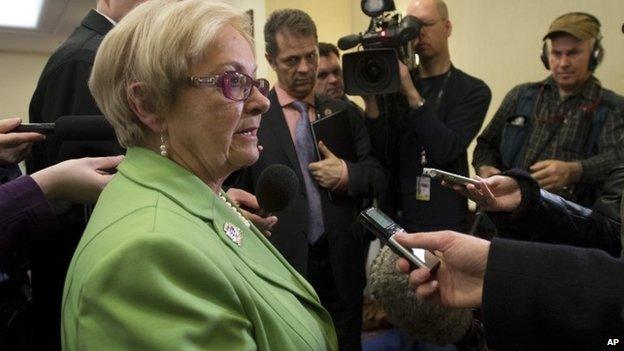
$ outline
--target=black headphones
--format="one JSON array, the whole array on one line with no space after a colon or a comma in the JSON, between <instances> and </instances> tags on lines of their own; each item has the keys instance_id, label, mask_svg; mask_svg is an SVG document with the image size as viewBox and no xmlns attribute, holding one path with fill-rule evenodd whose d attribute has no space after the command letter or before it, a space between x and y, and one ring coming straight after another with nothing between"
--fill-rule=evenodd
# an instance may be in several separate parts
<instances>
[{"instance_id":1,"label":"black headphones","mask_svg":"<svg viewBox=\"0 0 624 351\"><path fill-rule=\"evenodd\" d=\"M603 58L604 54L604 50L601 44L601 37L596 37L594 45L591 52L590 59L588 65L588 69L593 72L601 62ZM544 40L543 44L540 58L543 64L546 69L550 70L548 50L547 40ZM581 15L586 17L597 24L599 28L601 25L600 21L594 16L590 14L582 12L574 12L573 14ZM565 16L570 14L566 14Z\"/></svg>"}]
</instances>

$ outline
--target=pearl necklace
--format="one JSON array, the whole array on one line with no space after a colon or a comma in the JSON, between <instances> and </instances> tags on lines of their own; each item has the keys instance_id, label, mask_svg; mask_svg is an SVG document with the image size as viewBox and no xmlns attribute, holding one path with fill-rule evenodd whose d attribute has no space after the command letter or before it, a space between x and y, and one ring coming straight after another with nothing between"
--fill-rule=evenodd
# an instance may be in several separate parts
<instances>
[{"instance_id":1,"label":"pearl necklace","mask_svg":"<svg viewBox=\"0 0 624 351\"><path fill-rule=\"evenodd\" d=\"M219 197L224 201L233 212L237 214L240 219L246 227L250 228L251 224L250 223L243 215L237 207L231 204L225 196L221 193L219 193Z\"/></svg>"}]
</instances>

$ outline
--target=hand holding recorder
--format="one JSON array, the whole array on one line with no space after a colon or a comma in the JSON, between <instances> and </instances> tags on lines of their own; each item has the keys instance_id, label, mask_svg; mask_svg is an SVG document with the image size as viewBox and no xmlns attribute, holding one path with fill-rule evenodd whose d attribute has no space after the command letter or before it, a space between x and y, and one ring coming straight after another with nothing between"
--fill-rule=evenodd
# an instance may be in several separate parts
<instances>
[{"instance_id":1,"label":"hand holding recorder","mask_svg":"<svg viewBox=\"0 0 624 351\"><path fill-rule=\"evenodd\" d=\"M482 302L484 274L487 264L490 242L471 236L450 231L408 234L406 233L399 233L395 236L396 242L405 247L417 247L438 252L442 256L442 261L436 271L432 271L425 269L418 269L412 270L408 261L402 257L397 260L397 269L401 272L409 274L409 284L416 288L417 298L450 307L480 307Z\"/></svg>"},{"instance_id":2,"label":"hand holding recorder","mask_svg":"<svg viewBox=\"0 0 624 351\"><path fill-rule=\"evenodd\" d=\"M395 236L400 233L406 233L404 229L402 228L382 212L374 207L372 207L361 212L358 218L361 224L379 238L381 242L389 247L396 254L408 260L411 269L421 268L425 268L430 271L434 271L438 268L440 261L432 252L418 248L413 248L409 249L400 244L396 241Z\"/></svg>"}]
</instances>

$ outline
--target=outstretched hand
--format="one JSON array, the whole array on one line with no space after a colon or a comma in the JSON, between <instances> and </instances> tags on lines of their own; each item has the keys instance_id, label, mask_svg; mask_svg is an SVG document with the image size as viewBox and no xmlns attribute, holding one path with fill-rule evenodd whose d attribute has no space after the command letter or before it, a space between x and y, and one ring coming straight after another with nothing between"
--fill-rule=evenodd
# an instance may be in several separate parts
<instances>
[{"instance_id":1,"label":"outstretched hand","mask_svg":"<svg viewBox=\"0 0 624 351\"><path fill-rule=\"evenodd\" d=\"M422 248L435 252L441 259L441 264L433 274L426 268L419 268L410 272L409 262L404 258L398 258L397 263L397 269L401 272L409 274L409 282L416 290L417 298L430 301L444 306L465 308L481 306L482 300L484 277L490 245L488 241L471 236L450 231L407 234L396 234L396 240L407 248Z\"/></svg>"},{"instance_id":2,"label":"outstretched hand","mask_svg":"<svg viewBox=\"0 0 624 351\"><path fill-rule=\"evenodd\" d=\"M514 210L519 206L521 199L521 191L519 185L515 179L507 176L496 175L486 179L475 177L481 182L477 185L469 184L465 186L442 181L443 185L452 188L459 193L475 202L480 209L485 211L502 212L510 212Z\"/></svg>"},{"instance_id":3,"label":"outstretched hand","mask_svg":"<svg viewBox=\"0 0 624 351\"><path fill-rule=\"evenodd\" d=\"M108 183L112 179L113 175L105 171L113 169L123 160L124 156L112 156L110 157L88 158L74 159L65 161L32 174L32 177L48 198L59 198L78 203L95 203L103 189Z\"/></svg>"}]
</instances>

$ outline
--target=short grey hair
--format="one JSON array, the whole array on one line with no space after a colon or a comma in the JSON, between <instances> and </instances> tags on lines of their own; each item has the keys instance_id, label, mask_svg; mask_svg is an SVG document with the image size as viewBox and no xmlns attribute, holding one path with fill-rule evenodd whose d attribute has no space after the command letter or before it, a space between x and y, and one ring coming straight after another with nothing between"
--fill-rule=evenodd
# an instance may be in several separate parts
<instances>
[{"instance_id":1,"label":"short grey hair","mask_svg":"<svg viewBox=\"0 0 624 351\"><path fill-rule=\"evenodd\" d=\"M202 0L151 0L140 5L133 10L109 32L103 41L97 53L89 82L89 87L99 107L114 128L120 144L125 147L143 145L149 130L138 118L131 109L129 101L133 94L129 87L134 83L143 83L145 89L142 96L147 107L161 119L168 113L175 103L181 87L185 84L189 69L203 60L225 26L230 25L246 39L253 48L249 16L225 3Z\"/></svg>"}]
</instances>

